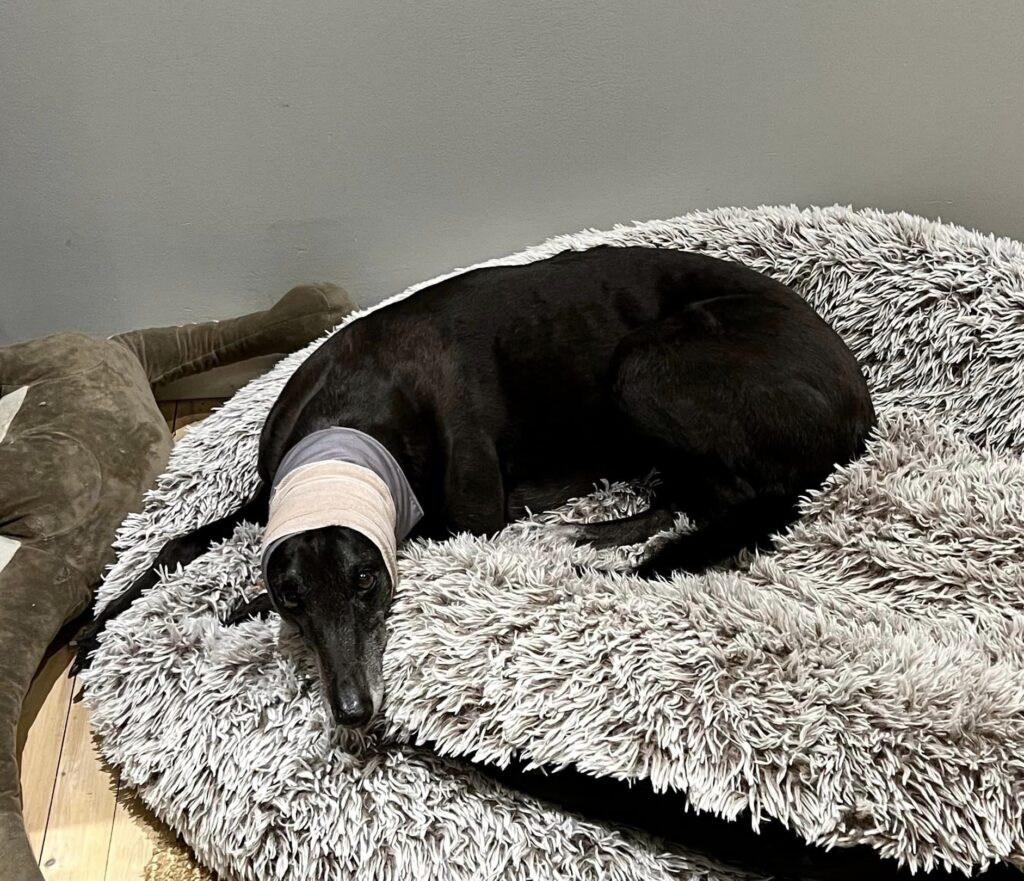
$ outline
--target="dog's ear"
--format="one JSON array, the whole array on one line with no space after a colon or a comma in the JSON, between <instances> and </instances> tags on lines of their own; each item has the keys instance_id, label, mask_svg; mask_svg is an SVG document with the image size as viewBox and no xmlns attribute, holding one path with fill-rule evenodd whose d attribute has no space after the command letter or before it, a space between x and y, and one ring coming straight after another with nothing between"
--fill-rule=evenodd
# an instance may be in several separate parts
<instances>
[{"instance_id":1,"label":"dog's ear","mask_svg":"<svg viewBox=\"0 0 1024 881\"><path fill-rule=\"evenodd\" d=\"M293 610L299 606L307 589L301 570L301 556L306 537L300 533L288 537L279 542L271 551L266 564L267 582L267 591L276 608L284 611Z\"/></svg>"}]
</instances>

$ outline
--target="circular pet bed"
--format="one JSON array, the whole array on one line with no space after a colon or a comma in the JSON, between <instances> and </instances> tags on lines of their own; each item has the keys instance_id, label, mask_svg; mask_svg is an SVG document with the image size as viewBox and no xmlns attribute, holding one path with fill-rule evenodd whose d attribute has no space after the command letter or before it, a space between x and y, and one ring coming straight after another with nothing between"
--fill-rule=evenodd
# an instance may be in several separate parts
<instances>
[{"instance_id":1,"label":"circular pet bed","mask_svg":"<svg viewBox=\"0 0 1024 881\"><path fill-rule=\"evenodd\" d=\"M242 524L233 537L162 581L109 626L86 679L86 695L105 756L210 867L226 878L738 878L646 835L575 817L498 786L453 757L502 764L519 761L679 791L699 810L782 822L811 844L869 846L909 868L971 870L1001 863L1024 867L1024 312L1024 246L913 217L836 208L721 210L558 238L489 265L525 262L599 244L684 248L744 262L796 288L827 318L864 363L881 421L868 452L804 500L801 519L769 554L747 558L731 569L649 583L613 570L643 548L599 552L570 543L561 522L614 516L644 504L644 486L610 485L555 512L513 525L492 540L461 536L444 543L412 542L404 550L385 666L387 698L383 716L367 733L338 733L328 724L313 661L276 617L228 628L220 620L258 590L259 527ZM121 591L169 539L236 508L253 488L256 439L270 404L311 346L244 389L179 444L142 514L129 516L118 535L119 559L100 591L102 601Z\"/></svg>"}]
</instances>

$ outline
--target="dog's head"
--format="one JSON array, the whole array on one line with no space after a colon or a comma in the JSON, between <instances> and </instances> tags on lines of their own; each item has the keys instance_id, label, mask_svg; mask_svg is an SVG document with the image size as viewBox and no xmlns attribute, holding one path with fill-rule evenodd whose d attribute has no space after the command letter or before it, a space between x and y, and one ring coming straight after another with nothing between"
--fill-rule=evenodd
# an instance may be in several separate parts
<instances>
[{"instance_id":1,"label":"dog's head","mask_svg":"<svg viewBox=\"0 0 1024 881\"><path fill-rule=\"evenodd\" d=\"M367 724L379 710L383 699L383 656L386 639L386 619L393 593L391 578L380 550L365 535L342 526L329 526L299 533L283 540L271 551L266 570L268 593L275 608L284 620L294 625L316 657L327 702L336 723L350 728Z\"/></svg>"}]
</instances>

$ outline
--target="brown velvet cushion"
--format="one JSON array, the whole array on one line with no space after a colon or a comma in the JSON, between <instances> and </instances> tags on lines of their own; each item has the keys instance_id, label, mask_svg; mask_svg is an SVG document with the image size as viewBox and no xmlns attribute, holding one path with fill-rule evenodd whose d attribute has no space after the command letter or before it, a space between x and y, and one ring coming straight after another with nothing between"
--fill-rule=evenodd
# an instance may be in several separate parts
<instances>
[{"instance_id":1,"label":"brown velvet cushion","mask_svg":"<svg viewBox=\"0 0 1024 881\"><path fill-rule=\"evenodd\" d=\"M354 307L347 294L331 283L295 287L269 309L227 321L136 331L103 341L81 333L62 333L0 349L0 879L42 878L24 832L16 735L24 696L51 641L63 625L84 610L105 566L114 559L110 546L116 529L128 512L140 508L143 492L165 467L172 438L151 392L151 384L256 356L297 350L338 324Z\"/></svg>"},{"instance_id":2,"label":"brown velvet cushion","mask_svg":"<svg viewBox=\"0 0 1024 881\"><path fill-rule=\"evenodd\" d=\"M34 856L26 845L22 823L16 733L23 698L47 646L61 626L84 609L100 571L113 558L109 549L113 531L128 510L139 504L141 491L161 472L170 451L170 435L138 359L124 346L75 333L65 333L0 349L0 381L5 398L22 399L0 442L0 538L6 563L0 572L0 645L4 648L0 671L0 876L7 878L40 878Z\"/></svg>"}]
</instances>

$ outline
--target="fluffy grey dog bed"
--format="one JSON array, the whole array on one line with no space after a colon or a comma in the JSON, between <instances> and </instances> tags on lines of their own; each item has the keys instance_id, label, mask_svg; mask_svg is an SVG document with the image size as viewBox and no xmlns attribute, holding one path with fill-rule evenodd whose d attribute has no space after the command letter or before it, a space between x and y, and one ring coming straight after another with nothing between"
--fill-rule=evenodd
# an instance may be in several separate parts
<instances>
[{"instance_id":1,"label":"fluffy grey dog bed","mask_svg":"<svg viewBox=\"0 0 1024 881\"><path fill-rule=\"evenodd\" d=\"M406 546L385 669L388 692L384 718L367 735L331 733L311 658L275 618L226 629L219 619L260 589L257 561L261 530L248 526L185 569L171 574L109 627L87 679L87 697L105 754L161 818L180 831L200 858L225 878L622 879L737 877L646 836L576 818L498 787L445 755L502 763L518 759L682 791L694 807L728 817L778 818L810 843L865 844L913 869L1024 866L1024 344L1024 247L916 218L838 208L723 210L559 238L495 263L519 263L603 243L692 249L747 263L795 287L828 319L862 360L879 410L880 428L865 457L837 473L804 503L802 520L770 552L726 570L650 583L608 570L643 548L598 553L571 545L560 522L628 512L643 502L643 487L610 486L557 512L512 526L492 541L467 537ZM103 600L120 591L170 538L235 508L253 490L256 437L275 395L310 348L247 387L180 443L141 515L130 516L119 533L120 556L101 591Z\"/></svg>"}]
</instances>

